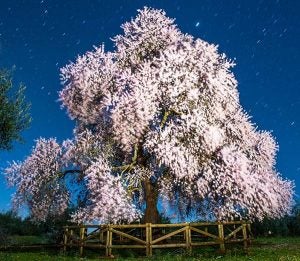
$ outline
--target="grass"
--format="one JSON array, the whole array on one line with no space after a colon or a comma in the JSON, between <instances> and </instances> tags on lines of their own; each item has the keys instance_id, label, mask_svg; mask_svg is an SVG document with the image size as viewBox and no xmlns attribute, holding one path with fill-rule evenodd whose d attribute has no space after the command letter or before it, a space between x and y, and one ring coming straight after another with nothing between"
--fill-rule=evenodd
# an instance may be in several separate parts
<instances>
[{"instance_id":1,"label":"grass","mask_svg":"<svg viewBox=\"0 0 300 261\"><path fill-rule=\"evenodd\" d=\"M9 241L11 245L22 245L39 244L43 244L47 243L47 238L39 236L20 236L16 235L8 238L8 242Z\"/></svg>"},{"instance_id":2,"label":"grass","mask_svg":"<svg viewBox=\"0 0 300 261\"><path fill-rule=\"evenodd\" d=\"M227 261L242 261L246 260L259 261L300 261L300 237L286 237L282 238L260 238L256 239L251 247L248 255L245 255L242 250L242 246L237 245L228 249L226 255L220 255L215 249L209 248L205 249L201 248L194 249L191 256L186 255L182 250L168 249L170 250L155 250L153 258L137 257L134 251L130 251L122 252L128 257L117 257L113 260L126 261L140 260L155 261L179 261L183 260L200 261L210 261L214 260ZM54 260L61 261L77 261L81 260L92 261L99 260L99 255L95 252L89 252L87 257L81 259L78 255L78 251L75 251L66 255L57 251L39 251L37 252L0 252L0 260L6 261L50 261Z\"/></svg>"}]
</instances>

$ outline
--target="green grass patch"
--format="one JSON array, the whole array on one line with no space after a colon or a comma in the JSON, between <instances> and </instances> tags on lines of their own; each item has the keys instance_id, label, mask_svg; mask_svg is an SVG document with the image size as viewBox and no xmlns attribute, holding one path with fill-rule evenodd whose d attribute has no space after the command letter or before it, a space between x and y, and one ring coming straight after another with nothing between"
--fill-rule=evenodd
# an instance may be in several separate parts
<instances>
[{"instance_id":1,"label":"green grass patch","mask_svg":"<svg viewBox=\"0 0 300 261\"><path fill-rule=\"evenodd\" d=\"M40 244L44 244L48 243L48 239L46 237L38 236L19 236L15 235L17 236L12 236L8 237L8 241L9 241L11 245L27 245Z\"/></svg>"},{"instance_id":2,"label":"green grass patch","mask_svg":"<svg viewBox=\"0 0 300 261\"><path fill-rule=\"evenodd\" d=\"M79 257L73 256L66 256L57 254L53 254L46 252L42 252L34 253L36 252L26 253L21 252L15 253L10 253L0 252L0 260L3 261L55 261L63 261L90 260L96 260L94 259L80 259Z\"/></svg>"},{"instance_id":3,"label":"green grass patch","mask_svg":"<svg viewBox=\"0 0 300 261\"><path fill-rule=\"evenodd\" d=\"M183 249L162 249L154 251L154 256L150 258L143 257L144 251L138 253L133 250L126 250L123 252L112 251L116 258L113 260L126 261L140 260L163 261L179 261L183 260L200 261L210 261L214 260L227 261L269 261L300 261L300 237L289 237L279 238L259 238L255 240L249 250L249 255L245 254L242 249L242 245L232 245L228 246L226 255L219 254L217 248L195 248L190 256L185 253ZM17 261L46 261L55 260L59 261L84 260L89 261L94 260L105 260L102 255L98 251L86 251L86 257L82 258L78 257L78 249L75 248L66 254L64 254L59 250L55 250L31 252L0 252L0 260Z\"/></svg>"}]
</instances>

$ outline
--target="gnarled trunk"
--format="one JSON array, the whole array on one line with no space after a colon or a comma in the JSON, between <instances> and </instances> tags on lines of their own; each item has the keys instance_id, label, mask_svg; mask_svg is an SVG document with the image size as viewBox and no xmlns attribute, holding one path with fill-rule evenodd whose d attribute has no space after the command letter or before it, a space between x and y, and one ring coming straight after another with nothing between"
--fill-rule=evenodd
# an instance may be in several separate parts
<instances>
[{"instance_id":1,"label":"gnarled trunk","mask_svg":"<svg viewBox=\"0 0 300 261\"><path fill-rule=\"evenodd\" d=\"M157 208L158 196L158 192L156 187L154 183L150 182L152 181L148 179L145 179L144 182L144 187L146 206L144 219L144 223L158 223L160 222L160 218L159 213Z\"/></svg>"}]
</instances>

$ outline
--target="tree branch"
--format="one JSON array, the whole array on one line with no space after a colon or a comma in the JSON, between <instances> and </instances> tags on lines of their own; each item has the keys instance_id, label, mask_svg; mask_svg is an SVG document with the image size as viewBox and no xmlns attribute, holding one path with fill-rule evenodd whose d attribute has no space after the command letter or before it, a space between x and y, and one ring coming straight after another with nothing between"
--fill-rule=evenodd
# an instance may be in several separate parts
<instances>
[{"instance_id":1,"label":"tree branch","mask_svg":"<svg viewBox=\"0 0 300 261\"><path fill-rule=\"evenodd\" d=\"M137 161L138 153L138 146L136 143L134 147L134 152L131 163L124 165L113 167L111 168L114 170L122 170L122 174L123 173L128 170L130 171L133 168Z\"/></svg>"},{"instance_id":2,"label":"tree branch","mask_svg":"<svg viewBox=\"0 0 300 261\"><path fill-rule=\"evenodd\" d=\"M169 115L171 114L171 111L165 111L161 122L160 127L162 129L164 127Z\"/></svg>"},{"instance_id":3,"label":"tree branch","mask_svg":"<svg viewBox=\"0 0 300 261\"><path fill-rule=\"evenodd\" d=\"M168 118L171 114L176 115L181 115L180 113L172 109L169 111L165 111L160 125L161 130L165 125L168 119Z\"/></svg>"}]
</instances>

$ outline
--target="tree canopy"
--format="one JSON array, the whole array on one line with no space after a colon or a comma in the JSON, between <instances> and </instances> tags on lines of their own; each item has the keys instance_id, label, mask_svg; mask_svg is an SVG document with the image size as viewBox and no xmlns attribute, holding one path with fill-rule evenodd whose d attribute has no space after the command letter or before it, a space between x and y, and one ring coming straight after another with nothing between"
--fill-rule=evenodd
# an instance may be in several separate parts
<instances>
[{"instance_id":1,"label":"tree canopy","mask_svg":"<svg viewBox=\"0 0 300 261\"><path fill-rule=\"evenodd\" d=\"M31 119L29 112L30 104L25 101L25 97L24 93L25 89L25 86L21 84L18 89L15 93L11 93L13 88L12 77L9 71L5 70L0 70L0 150L10 150L13 146L13 141L22 141L21 132L29 127Z\"/></svg>"},{"instance_id":2,"label":"tree canopy","mask_svg":"<svg viewBox=\"0 0 300 261\"><path fill-rule=\"evenodd\" d=\"M73 215L73 219L79 222L129 222L143 218L145 222L156 222L158 215L156 203L160 200L166 208L176 209L181 216L193 213L209 219L225 220L245 217L249 218L280 217L290 211L293 194L293 183L282 178L275 168L275 158L278 147L270 132L258 130L240 104L236 80L231 70L234 63L218 51L217 46L181 32L164 11L146 8L139 10L136 18L122 25L123 34L113 37L115 49L110 52L105 50L103 45L78 57L76 61L61 68L61 78L64 86L60 93L60 101L76 124L73 138L60 144L54 139L39 139L31 154L22 162L12 164L6 171L9 183L18 188L14 200L16 206L27 203L35 219L42 220L49 216L63 213L73 199L71 182L76 182L76 191L81 190L81 205Z\"/></svg>"}]
</instances>

